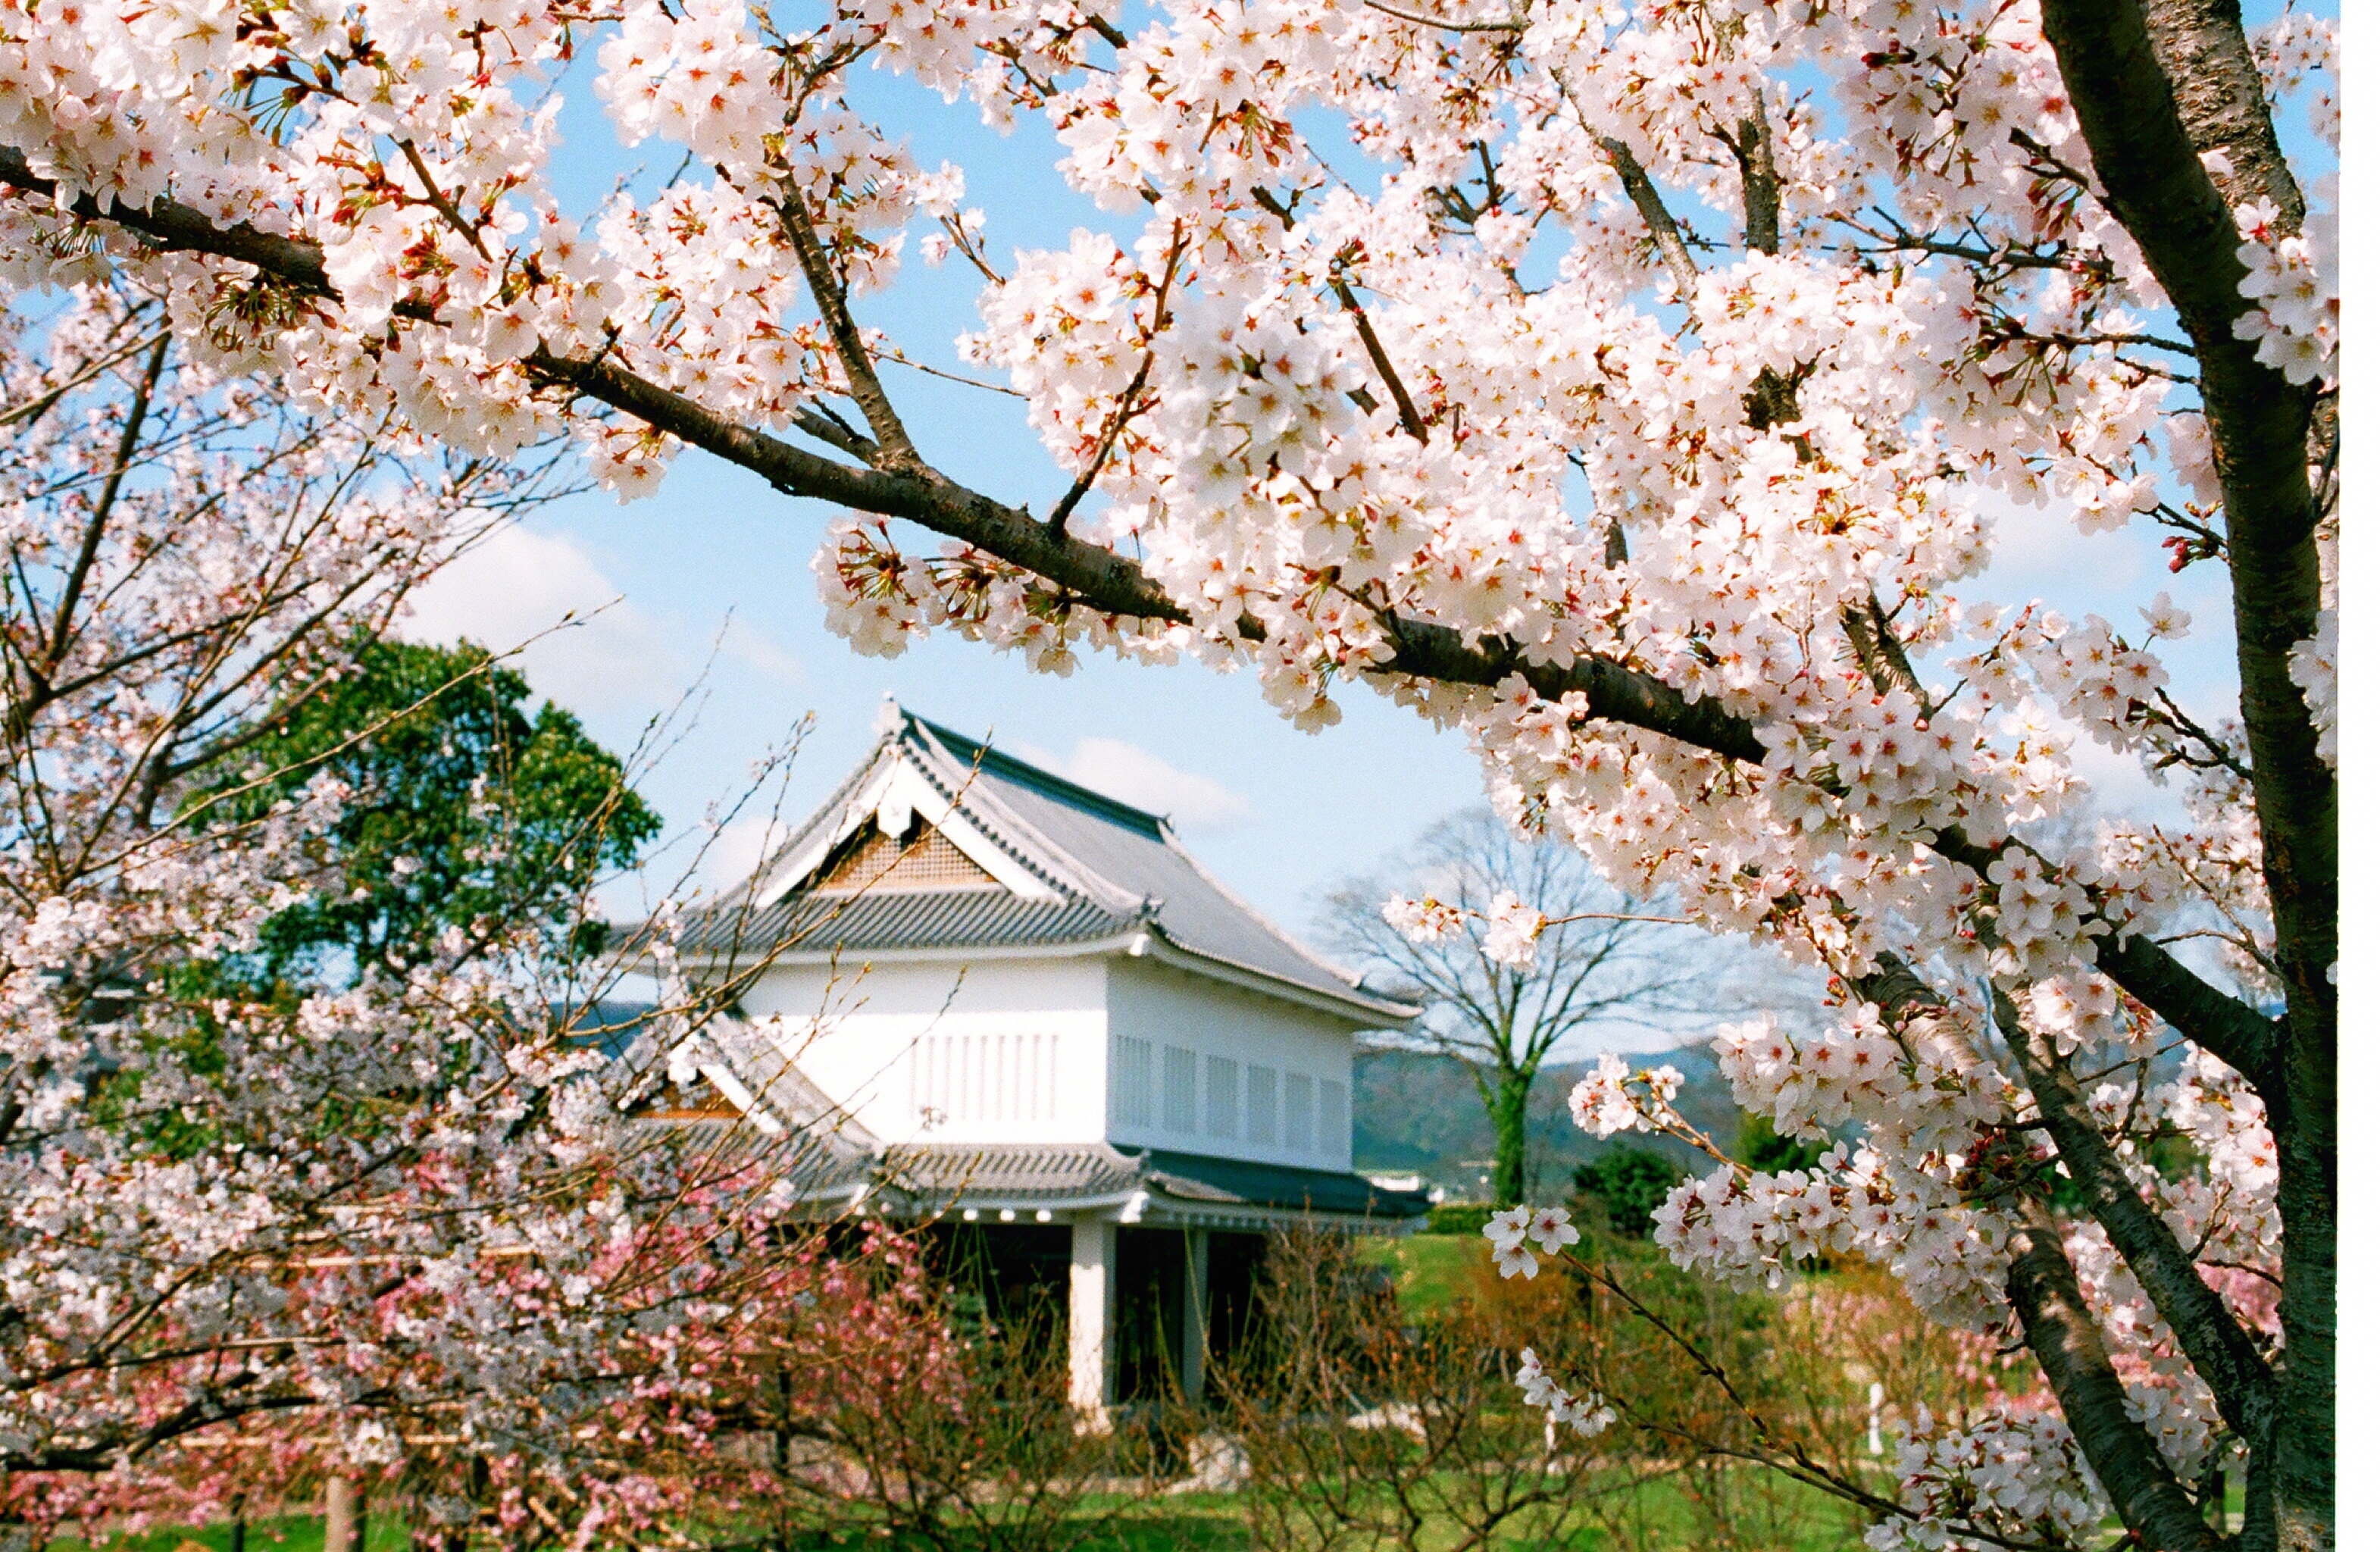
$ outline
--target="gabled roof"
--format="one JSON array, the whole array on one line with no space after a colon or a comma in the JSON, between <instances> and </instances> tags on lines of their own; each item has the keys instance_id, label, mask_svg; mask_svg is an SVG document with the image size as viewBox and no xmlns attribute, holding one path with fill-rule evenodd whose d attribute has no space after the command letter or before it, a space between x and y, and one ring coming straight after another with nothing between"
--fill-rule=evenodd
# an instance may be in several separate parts
<instances>
[{"instance_id":1,"label":"gabled roof","mask_svg":"<svg viewBox=\"0 0 2380 1552\"><path fill-rule=\"evenodd\" d=\"M681 952L745 958L979 950L1126 948L1196 972L1329 1008L1358 1022L1396 1025L1419 1010L1362 988L1359 977L1305 948L1230 891L1181 846L1166 818L1111 798L904 710L888 698L876 746L831 797L755 874L686 925ZM936 829L979 869L987 882L954 888L819 889L818 884L865 832L909 834L913 817Z\"/></svg>"},{"instance_id":2,"label":"gabled roof","mask_svg":"<svg viewBox=\"0 0 2380 1552\"><path fill-rule=\"evenodd\" d=\"M565 1043L595 1048L615 1062L627 1060L642 1037L651 1034L657 1042L675 1037L677 1051L665 1054L656 1043L644 1048L656 1058L677 1053L691 1058L699 1080L716 1095L718 1109L674 1112L638 1101L633 1114L721 1150L719 1162L763 1163L797 1201L842 1200L875 1178L881 1145L878 1138L815 1085L767 1035L731 1012L711 1012L689 1033L685 1017L668 1018L653 1004L603 1000L576 1011L554 1009L569 1020Z\"/></svg>"}]
</instances>

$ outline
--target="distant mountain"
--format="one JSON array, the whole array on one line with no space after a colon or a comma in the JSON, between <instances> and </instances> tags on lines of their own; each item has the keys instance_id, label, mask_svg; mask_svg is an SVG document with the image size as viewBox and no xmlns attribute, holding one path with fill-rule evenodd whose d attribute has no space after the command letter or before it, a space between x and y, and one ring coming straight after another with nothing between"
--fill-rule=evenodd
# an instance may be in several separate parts
<instances>
[{"instance_id":1,"label":"distant mountain","mask_svg":"<svg viewBox=\"0 0 2380 1552\"><path fill-rule=\"evenodd\" d=\"M1483 1197L1494 1134L1468 1065L1448 1055L1395 1049L1358 1049L1354 1068L1354 1153L1359 1171L1417 1173L1458 1200ZM1572 1170L1621 1142L1657 1148L1700 1174L1709 1161L1681 1142L1641 1134L1602 1143L1576 1128L1567 1113L1568 1096L1589 1064L1544 1067L1532 1092L1530 1135L1532 1182L1566 1194ZM1742 1116L1709 1049L1698 1047L1626 1056L1632 1066L1675 1066L1683 1079L1676 1103L1684 1118L1725 1145L1733 1141Z\"/></svg>"}]
</instances>

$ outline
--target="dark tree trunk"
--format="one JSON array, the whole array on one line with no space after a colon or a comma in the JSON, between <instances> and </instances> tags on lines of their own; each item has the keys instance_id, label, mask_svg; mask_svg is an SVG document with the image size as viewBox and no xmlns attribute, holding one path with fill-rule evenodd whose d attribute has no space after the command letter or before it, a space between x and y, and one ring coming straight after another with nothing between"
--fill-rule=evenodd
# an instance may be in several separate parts
<instances>
[{"instance_id":1,"label":"dark tree trunk","mask_svg":"<svg viewBox=\"0 0 2380 1552\"><path fill-rule=\"evenodd\" d=\"M2042 23L2070 91L2108 207L2136 241L2192 339L2223 495L2244 724L2274 930L2274 954L2287 1002L2270 1059L2247 1074L2265 1100L2278 1158L2277 1202L2283 1223L2282 1350L2273 1367L2278 1400L2268 1440L2252 1442L2244 1546L2313 1552L2334 1544L2337 1179L2336 991L2328 977L2338 956L2337 782L2320 758L2303 696L2287 675L2290 648L2313 633L2321 584L2315 529L2321 515L2307 471L2316 393L2259 364L2230 325L2247 309L2230 212L2203 158L2221 152L2236 197L2270 197L2292 230L2305 207L2276 139L2236 0L2045 0Z\"/></svg>"}]
</instances>

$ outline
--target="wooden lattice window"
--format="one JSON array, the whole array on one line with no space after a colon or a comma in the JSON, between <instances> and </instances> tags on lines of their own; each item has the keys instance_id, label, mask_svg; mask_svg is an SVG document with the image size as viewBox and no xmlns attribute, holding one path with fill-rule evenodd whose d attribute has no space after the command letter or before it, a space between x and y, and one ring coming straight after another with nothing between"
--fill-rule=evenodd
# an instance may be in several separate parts
<instances>
[{"instance_id":1,"label":"wooden lattice window","mask_svg":"<svg viewBox=\"0 0 2380 1552\"><path fill-rule=\"evenodd\" d=\"M638 1109L641 1114L659 1119L685 1121L735 1119L742 1113L735 1103L708 1079L698 1075L686 1086L669 1082Z\"/></svg>"},{"instance_id":2,"label":"wooden lattice window","mask_svg":"<svg viewBox=\"0 0 2380 1552\"><path fill-rule=\"evenodd\" d=\"M904 841L888 836L871 821L857 842L831 867L816 888L823 891L923 891L972 888L993 884L995 880L937 830L917 821Z\"/></svg>"}]
</instances>

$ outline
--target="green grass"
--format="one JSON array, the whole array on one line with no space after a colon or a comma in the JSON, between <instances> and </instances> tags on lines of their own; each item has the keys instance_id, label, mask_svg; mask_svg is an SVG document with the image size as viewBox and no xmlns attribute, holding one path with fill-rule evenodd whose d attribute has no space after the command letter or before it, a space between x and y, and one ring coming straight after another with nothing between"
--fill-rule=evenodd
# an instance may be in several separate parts
<instances>
[{"instance_id":1,"label":"green grass","mask_svg":"<svg viewBox=\"0 0 2380 1552\"><path fill-rule=\"evenodd\" d=\"M1859 1512L1810 1487L1777 1477L1762 1481L1746 1467L1724 1472L1730 1502L1727 1513L1716 1516L1697 1507L1695 1487L1676 1477L1658 1478L1628 1490L1615 1505L1621 1535L1597 1523L1575 1524L1560 1539L1547 1539L1518 1524L1507 1526L1489 1545L1498 1552L1688 1552L1711 1545L1728 1545L1761 1552L1863 1552L1866 1521ZM1166 1498L1142 1508L1081 1547L1084 1552L1285 1552L1255 1546L1242 1504L1231 1496L1198 1494ZM1450 1521L1427 1526L1421 1539L1425 1550L1455 1546L1463 1538L1460 1528Z\"/></svg>"},{"instance_id":2,"label":"green grass","mask_svg":"<svg viewBox=\"0 0 2380 1552\"><path fill-rule=\"evenodd\" d=\"M1361 1241L1357 1254L1364 1266L1387 1267L1394 1278L1394 1290L1401 1305L1412 1315L1427 1315L1445 1308L1472 1289L1475 1270L1489 1266L1490 1255L1487 1240L1477 1235L1419 1234L1402 1238Z\"/></svg>"},{"instance_id":3,"label":"green grass","mask_svg":"<svg viewBox=\"0 0 2380 1552\"><path fill-rule=\"evenodd\" d=\"M233 1527L225 1522L196 1528L164 1528L103 1540L89 1547L80 1541L64 1536L48 1543L48 1552L174 1552L190 1543L210 1552L230 1552ZM322 1517L300 1515L250 1522L246 1531L246 1552L322 1552L325 1537ZM407 1527L392 1515L366 1514L366 1552L405 1552L411 1543Z\"/></svg>"},{"instance_id":4,"label":"green grass","mask_svg":"<svg viewBox=\"0 0 2380 1552\"><path fill-rule=\"evenodd\" d=\"M1679 1476L1653 1478L1603 1501L1621 1534L1593 1523L1576 1524L1558 1541L1545 1538L1523 1525L1510 1525L1488 1545L1498 1552L1685 1552L1721 1543L1750 1552L1859 1552L1864 1523L1855 1512L1813 1489L1741 1467L1696 1482ZM1257 1547L1247 1521L1247 1505L1231 1494L1184 1493L1137 1500L1093 1499L1082 1506L1085 1519L1109 1518L1076 1546L1076 1552L1294 1552L1293 1548ZM230 1526L219 1523L196 1529L166 1529L105 1540L91 1547L67 1537L50 1543L48 1552L176 1552L192 1543L209 1552L229 1552ZM248 1532L248 1552L322 1552L324 1533L320 1516L298 1516L251 1523ZM797 1544L808 1552L922 1552L924 1543L858 1531L841 1536L821 1535ZM407 1552L407 1530L393 1512L369 1518L367 1552ZM1461 1535L1451 1521L1425 1527L1422 1552L1454 1546ZM1726 1510L1716 1515L1698 1493L1715 1484L1725 1488ZM734 1544L744 1536L722 1525L707 1539ZM495 1543L482 1539L482 1552L496 1552Z\"/></svg>"}]
</instances>

